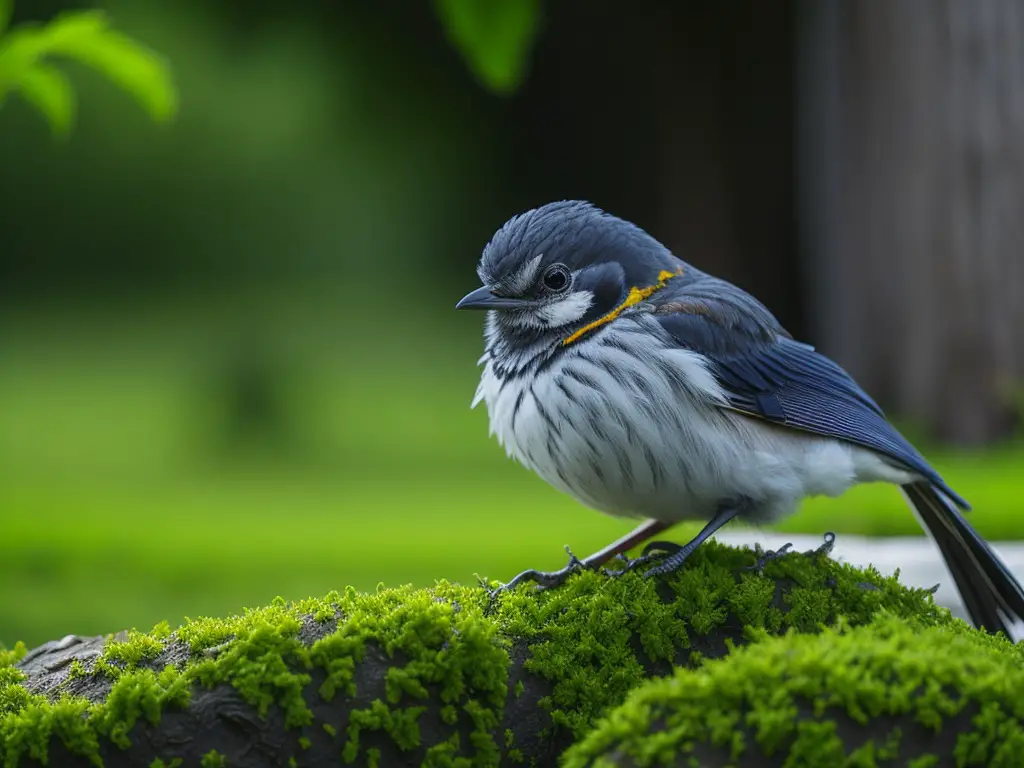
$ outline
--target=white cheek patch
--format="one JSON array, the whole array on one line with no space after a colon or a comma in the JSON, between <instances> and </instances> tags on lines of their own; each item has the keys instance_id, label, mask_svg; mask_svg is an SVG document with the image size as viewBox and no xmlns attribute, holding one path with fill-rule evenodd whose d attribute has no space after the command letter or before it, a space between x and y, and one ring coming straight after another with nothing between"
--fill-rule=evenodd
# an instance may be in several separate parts
<instances>
[{"instance_id":1,"label":"white cheek patch","mask_svg":"<svg viewBox=\"0 0 1024 768\"><path fill-rule=\"evenodd\" d=\"M560 299L539 305L536 309L524 311L512 311L502 313L502 321L511 326L531 330L559 328L579 321L591 307L594 298L592 292L583 290L571 293Z\"/></svg>"},{"instance_id":2,"label":"white cheek patch","mask_svg":"<svg viewBox=\"0 0 1024 768\"><path fill-rule=\"evenodd\" d=\"M582 319L592 305L594 296L590 291L583 290L571 293L559 300L547 303L540 308L536 313L539 322L548 327L560 327L574 323Z\"/></svg>"}]
</instances>

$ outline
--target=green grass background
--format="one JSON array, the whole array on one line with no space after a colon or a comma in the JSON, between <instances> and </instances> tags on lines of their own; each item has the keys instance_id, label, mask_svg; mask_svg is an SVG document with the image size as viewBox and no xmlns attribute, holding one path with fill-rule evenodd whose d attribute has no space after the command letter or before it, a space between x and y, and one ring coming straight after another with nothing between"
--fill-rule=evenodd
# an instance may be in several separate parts
<instances>
[{"instance_id":1,"label":"green grass background","mask_svg":"<svg viewBox=\"0 0 1024 768\"><path fill-rule=\"evenodd\" d=\"M84 311L54 308L8 311L0 325L0 580L0 643L40 642L70 633L95 633L232 611L276 597L298 598L352 585L362 590L404 583L427 584L438 577L467 582L477 574L506 579L526 567L554 568L564 564L564 543L582 555L626 531L631 525L585 509L508 460L487 431L486 413L468 410L477 377L480 318L405 307L405 323L382 328L329 294L288 304L265 297L234 306L224 300ZM222 443L224 412L217 371L240 327L255 328L281 359L279 384L287 407L287 434L272 444L236 446ZM977 508L970 519L990 539L1018 538L1024 529L1017 492L1024 451L1013 445L973 455L928 450L937 467ZM918 535L918 525L895 488L865 486L837 500L813 500L779 529L795 532ZM672 537L683 540L695 530L680 527Z\"/></svg>"}]
</instances>

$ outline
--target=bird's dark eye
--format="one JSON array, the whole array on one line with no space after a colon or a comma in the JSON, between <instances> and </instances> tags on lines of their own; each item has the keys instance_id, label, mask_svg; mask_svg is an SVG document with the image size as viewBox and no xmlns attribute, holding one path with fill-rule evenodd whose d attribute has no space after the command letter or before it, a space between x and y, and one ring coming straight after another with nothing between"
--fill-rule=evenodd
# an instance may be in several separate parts
<instances>
[{"instance_id":1,"label":"bird's dark eye","mask_svg":"<svg viewBox=\"0 0 1024 768\"><path fill-rule=\"evenodd\" d=\"M568 269L564 266L560 264L555 264L548 268L543 277L543 283L546 288L551 291L557 293L564 291L569 286L570 280L570 274Z\"/></svg>"}]
</instances>

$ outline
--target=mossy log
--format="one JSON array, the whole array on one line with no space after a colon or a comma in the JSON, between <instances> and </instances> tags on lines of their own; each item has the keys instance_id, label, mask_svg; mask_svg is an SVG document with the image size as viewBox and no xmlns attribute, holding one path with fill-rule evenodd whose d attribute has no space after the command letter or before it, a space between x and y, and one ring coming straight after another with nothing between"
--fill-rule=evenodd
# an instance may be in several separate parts
<instances>
[{"instance_id":1,"label":"mossy log","mask_svg":"<svg viewBox=\"0 0 1024 768\"><path fill-rule=\"evenodd\" d=\"M644 683L564 755L563 768L640 768L644 766L700 766L704 768L761 768L791 766L883 766L1013 768L1024 765L1024 645L1013 646L1005 637L987 635L960 623L927 627L883 613L867 626L828 628L824 633L772 638L733 652L727 659L695 669L678 669L672 676Z\"/></svg>"},{"instance_id":2,"label":"mossy log","mask_svg":"<svg viewBox=\"0 0 1024 768\"><path fill-rule=\"evenodd\" d=\"M557 765L563 752L648 678L669 675L677 668L700 667L738 645L787 633L815 633L838 622L863 626L881 612L913 619L917 627L945 626L957 622L923 590L910 589L872 570L860 570L811 553L785 555L754 571L755 552L708 543L678 573L661 579L583 572L558 589L538 592L526 585L491 602L483 588L440 583L429 589L396 588L363 595L352 590L294 603L282 601L229 618L189 620L174 631L165 622L152 630L81 641L72 638L27 652L22 646L0 654L0 753L4 765L113 766L439 766Z\"/></svg>"}]
</instances>

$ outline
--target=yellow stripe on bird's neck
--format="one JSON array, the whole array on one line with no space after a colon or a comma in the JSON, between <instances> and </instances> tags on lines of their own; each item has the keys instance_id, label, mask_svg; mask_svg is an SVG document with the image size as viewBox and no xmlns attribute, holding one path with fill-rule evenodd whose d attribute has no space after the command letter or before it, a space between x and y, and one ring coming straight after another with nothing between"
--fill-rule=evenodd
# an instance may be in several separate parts
<instances>
[{"instance_id":1,"label":"yellow stripe on bird's neck","mask_svg":"<svg viewBox=\"0 0 1024 768\"><path fill-rule=\"evenodd\" d=\"M564 347L576 341L586 334L614 320L626 309L646 299L665 286L666 282L670 279L683 274L683 270L681 266L676 272L664 270L659 273L657 283L643 288L632 287L626 299L612 310L603 316L577 330L562 341Z\"/></svg>"}]
</instances>

